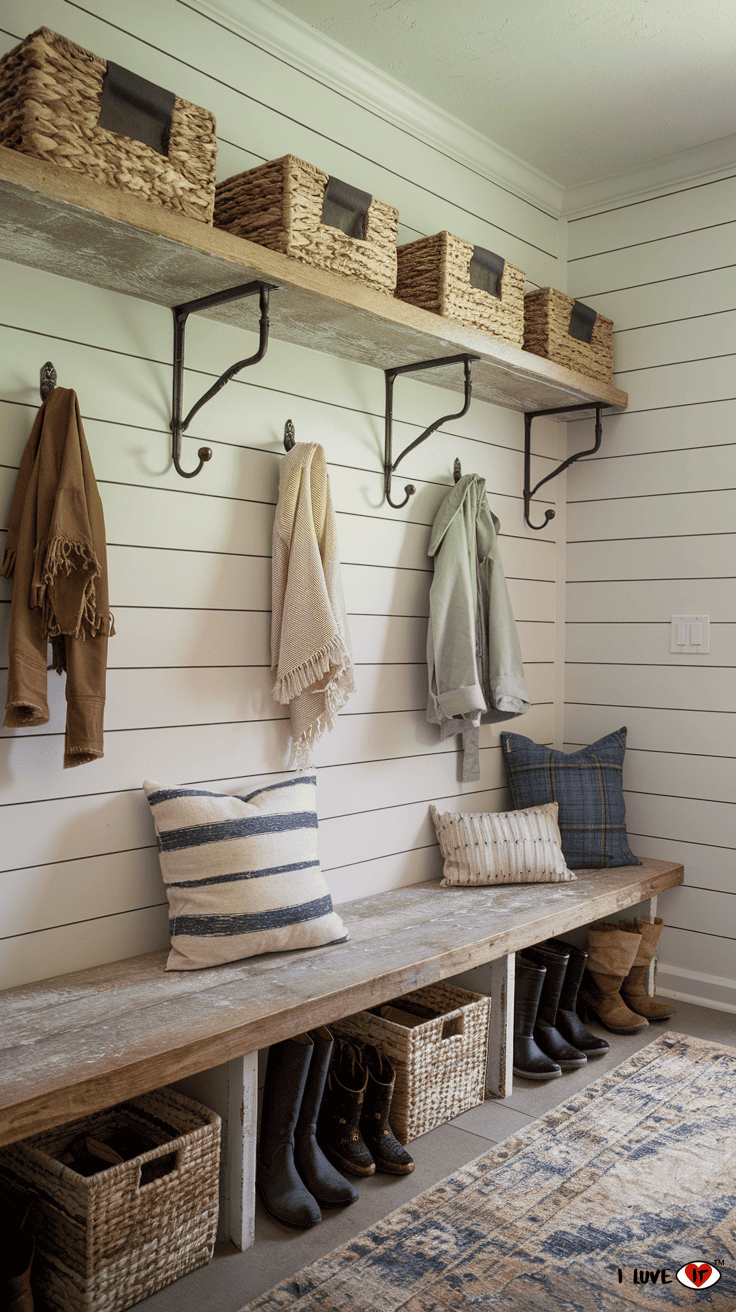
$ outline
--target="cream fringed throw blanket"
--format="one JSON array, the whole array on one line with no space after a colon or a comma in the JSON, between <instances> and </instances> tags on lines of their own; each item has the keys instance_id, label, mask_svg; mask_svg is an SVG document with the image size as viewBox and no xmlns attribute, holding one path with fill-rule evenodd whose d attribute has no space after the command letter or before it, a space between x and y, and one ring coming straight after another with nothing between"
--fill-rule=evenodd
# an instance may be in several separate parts
<instances>
[{"instance_id":1,"label":"cream fringed throw blanket","mask_svg":"<svg viewBox=\"0 0 736 1312\"><path fill-rule=\"evenodd\" d=\"M290 706L292 738L291 768L311 766L314 744L326 729L332 729L337 713L354 690L352 656L342 589L335 522L323 447L316 444L296 444L281 461L279 494L273 532L271 658L275 678L274 699Z\"/></svg>"}]
</instances>

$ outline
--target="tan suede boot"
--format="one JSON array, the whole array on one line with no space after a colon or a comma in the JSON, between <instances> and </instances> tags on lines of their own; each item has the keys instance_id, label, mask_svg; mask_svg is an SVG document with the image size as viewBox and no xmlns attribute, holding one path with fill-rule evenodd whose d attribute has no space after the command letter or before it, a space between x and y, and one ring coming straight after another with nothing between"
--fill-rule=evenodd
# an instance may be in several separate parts
<instances>
[{"instance_id":1,"label":"tan suede boot","mask_svg":"<svg viewBox=\"0 0 736 1312\"><path fill-rule=\"evenodd\" d=\"M675 1013L675 1009L649 995L646 988L646 972L656 952L663 925L662 918L657 917L653 922L638 918L634 921L620 920L618 925L622 930L631 934L639 934L641 938L633 964L621 987L621 996L632 1009L650 1021L662 1021L670 1019Z\"/></svg>"},{"instance_id":2,"label":"tan suede boot","mask_svg":"<svg viewBox=\"0 0 736 1312\"><path fill-rule=\"evenodd\" d=\"M649 1024L645 1017L629 1009L619 991L633 964L642 936L624 932L615 923L597 922L589 927L587 949L589 958L578 995L578 1007L582 1020L597 1019L609 1031L620 1034L634 1034Z\"/></svg>"}]
</instances>

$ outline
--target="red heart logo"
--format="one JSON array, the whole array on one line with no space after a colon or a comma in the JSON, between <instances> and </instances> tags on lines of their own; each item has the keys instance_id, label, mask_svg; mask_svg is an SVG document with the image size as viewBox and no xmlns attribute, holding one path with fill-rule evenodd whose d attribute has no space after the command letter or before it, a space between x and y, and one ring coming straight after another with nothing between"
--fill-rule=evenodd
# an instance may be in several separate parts
<instances>
[{"instance_id":1,"label":"red heart logo","mask_svg":"<svg viewBox=\"0 0 736 1312\"><path fill-rule=\"evenodd\" d=\"M702 1264L697 1266L693 1263L686 1266L685 1274L696 1288L700 1286L710 1277L713 1268L707 1264Z\"/></svg>"}]
</instances>

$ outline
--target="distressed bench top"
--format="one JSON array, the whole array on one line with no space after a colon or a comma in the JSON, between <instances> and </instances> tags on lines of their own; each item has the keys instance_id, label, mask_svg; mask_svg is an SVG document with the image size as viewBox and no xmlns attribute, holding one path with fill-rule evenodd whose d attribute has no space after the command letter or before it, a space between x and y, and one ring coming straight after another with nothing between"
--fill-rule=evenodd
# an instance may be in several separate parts
<instances>
[{"instance_id":1,"label":"distressed bench top","mask_svg":"<svg viewBox=\"0 0 736 1312\"><path fill-rule=\"evenodd\" d=\"M646 857L641 866L579 872L576 882L445 889L437 883L414 885L342 904L338 909L350 934L350 941L336 946L266 955L210 969L188 972L165 972L166 951L147 954L0 992L0 1144L4 1144L241 1056L303 1031L388 1000L404 992L454 975L636 904L682 882L683 866Z\"/></svg>"}]
</instances>

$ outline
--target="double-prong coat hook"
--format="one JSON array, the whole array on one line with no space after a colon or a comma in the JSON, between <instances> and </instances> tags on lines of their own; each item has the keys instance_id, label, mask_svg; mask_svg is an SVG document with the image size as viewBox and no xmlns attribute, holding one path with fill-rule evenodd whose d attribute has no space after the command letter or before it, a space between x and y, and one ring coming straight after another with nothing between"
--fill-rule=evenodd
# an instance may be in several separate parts
<instances>
[{"instance_id":1,"label":"double-prong coat hook","mask_svg":"<svg viewBox=\"0 0 736 1312\"><path fill-rule=\"evenodd\" d=\"M277 285L255 281L187 302L173 308L174 324L174 348L172 402L172 457L175 468L182 477L193 478L212 457L212 449L203 445L198 451L199 463L195 469L186 472L180 465L181 438L195 415L236 373L249 366L257 363L265 356L268 344L269 324L268 310L270 290L278 290ZM184 341L186 322L189 314L250 296L259 293L260 314L259 335L259 347L255 354L231 366L208 390L191 409L185 419L181 419L184 358Z\"/></svg>"},{"instance_id":2,"label":"double-prong coat hook","mask_svg":"<svg viewBox=\"0 0 736 1312\"><path fill-rule=\"evenodd\" d=\"M536 525L532 524L529 517L531 499L542 486L557 476L579 459L597 452L600 448L602 437L601 411L605 404L588 403L576 406L566 406L534 412L525 412L525 445L524 468L524 520L530 528L537 531L546 527L547 523L555 517L555 512L552 508L545 510L544 523ZM595 444L590 449L576 453L563 462L553 471L538 482L534 488L530 488L531 476L531 426L534 418L592 409L595 408L596 415L595 434Z\"/></svg>"},{"instance_id":3,"label":"double-prong coat hook","mask_svg":"<svg viewBox=\"0 0 736 1312\"><path fill-rule=\"evenodd\" d=\"M470 363L481 358L478 356L464 353L458 355L395 367L385 371L386 399L385 422L384 486L387 503L394 509L399 509L406 505L410 497L417 490L413 484L405 485L405 498L398 504L391 499L391 486L392 476L398 465L405 456L445 423L463 417L469 409L472 390ZM428 427L402 451L394 462L392 459L393 386L396 377L401 374L449 365L462 362L464 369L464 384L465 400L462 409L455 413L443 416Z\"/></svg>"}]
</instances>

